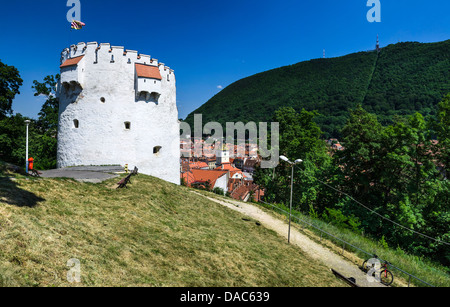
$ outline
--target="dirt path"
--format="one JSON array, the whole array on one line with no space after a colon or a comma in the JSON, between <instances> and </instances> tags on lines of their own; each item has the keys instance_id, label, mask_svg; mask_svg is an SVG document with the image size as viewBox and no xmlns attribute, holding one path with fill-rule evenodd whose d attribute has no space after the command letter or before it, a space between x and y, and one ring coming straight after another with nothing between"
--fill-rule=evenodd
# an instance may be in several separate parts
<instances>
[{"instance_id":1,"label":"dirt path","mask_svg":"<svg viewBox=\"0 0 450 307\"><path fill-rule=\"evenodd\" d=\"M46 178L71 178L81 182L100 183L106 180L117 177L119 173L124 173L124 168L120 166L81 166L79 167L73 167L57 169L45 171L41 171L42 174L41 177Z\"/></svg>"},{"instance_id":2,"label":"dirt path","mask_svg":"<svg viewBox=\"0 0 450 307\"><path fill-rule=\"evenodd\" d=\"M315 242L305 235L300 232L291 226L291 243L302 249L308 256L321 262L331 269L332 268L339 272L346 277L351 277L355 278L357 284L362 287L385 287L378 282L369 282L365 273L358 268L358 266L343 258L329 249ZM194 192L193 192L217 203L239 212L260 222L263 226L276 232L287 239L288 235L288 225L286 222L276 218L260 209L256 205L230 200L223 201Z\"/></svg>"}]
</instances>

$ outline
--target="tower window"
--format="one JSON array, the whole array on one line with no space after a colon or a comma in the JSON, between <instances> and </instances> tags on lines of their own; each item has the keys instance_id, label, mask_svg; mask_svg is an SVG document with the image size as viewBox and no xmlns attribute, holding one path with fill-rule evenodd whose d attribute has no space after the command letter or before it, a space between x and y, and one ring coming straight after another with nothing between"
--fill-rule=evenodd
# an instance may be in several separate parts
<instances>
[{"instance_id":1,"label":"tower window","mask_svg":"<svg viewBox=\"0 0 450 307\"><path fill-rule=\"evenodd\" d=\"M156 146L155 148L154 146L153 153L155 156L159 156L160 153L162 148L161 146Z\"/></svg>"},{"instance_id":2,"label":"tower window","mask_svg":"<svg viewBox=\"0 0 450 307\"><path fill-rule=\"evenodd\" d=\"M74 124L74 128L78 129L79 127L79 122L76 118L73 122Z\"/></svg>"},{"instance_id":3,"label":"tower window","mask_svg":"<svg viewBox=\"0 0 450 307\"><path fill-rule=\"evenodd\" d=\"M151 101L158 105L159 103L160 94L155 92L152 92L150 95L150 101Z\"/></svg>"},{"instance_id":4,"label":"tower window","mask_svg":"<svg viewBox=\"0 0 450 307\"><path fill-rule=\"evenodd\" d=\"M131 128L131 124L132 123L128 122L123 123L125 124L125 128L126 130L130 130Z\"/></svg>"}]
</instances>

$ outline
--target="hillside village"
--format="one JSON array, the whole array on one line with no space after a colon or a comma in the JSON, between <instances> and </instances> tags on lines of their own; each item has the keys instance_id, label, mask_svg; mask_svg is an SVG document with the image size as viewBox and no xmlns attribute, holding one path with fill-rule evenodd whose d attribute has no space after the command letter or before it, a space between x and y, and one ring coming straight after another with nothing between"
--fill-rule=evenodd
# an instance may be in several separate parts
<instances>
[{"instance_id":1,"label":"hillside village","mask_svg":"<svg viewBox=\"0 0 450 307\"><path fill-rule=\"evenodd\" d=\"M181 140L180 147L181 156L180 163L180 179L182 185L189 187L213 191L219 194L226 195L234 199L246 202L249 201L259 202L264 199L265 193L265 189L254 183L253 175L256 168L260 166L262 157L258 153L258 145L244 142L238 142L238 145L220 141L213 143L212 147L215 154L202 153L198 158L193 154L195 146L204 146L208 140L193 138L191 141ZM345 149L335 137L325 141L328 146L330 155L337 151L342 151ZM238 153L245 153L242 157Z\"/></svg>"},{"instance_id":2,"label":"hillside village","mask_svg":"<svg viewBox=\"0 0 450 307\"><path fill-rule=\"evenodd\" d=\"M192 154L194 147L200 145L202 146L207 142L202 139L194 139L190 148L187 141L182 141L180 146L182 155L180 167L180 176L182 185L186 186L214 191L219 194L227 195L234 199L244 201L259 201L263 199L264 195L264 190L254 183L252 175L261 159L258 153L256 144L235 145L230 143L224 143L218 142L213 145L214 154L206 154L202 153L202 156L196 157ZM246 152L243 157L237 155L241 152Z\"/></svg>"}]
</instances>

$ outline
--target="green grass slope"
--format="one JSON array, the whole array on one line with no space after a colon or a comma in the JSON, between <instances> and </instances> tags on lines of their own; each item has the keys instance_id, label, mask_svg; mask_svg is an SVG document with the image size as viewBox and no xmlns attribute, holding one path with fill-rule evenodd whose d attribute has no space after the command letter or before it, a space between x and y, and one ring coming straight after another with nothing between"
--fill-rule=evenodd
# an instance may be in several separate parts
<instances>
[{"instance_id":1,"label":"green grass slope","mask_svg":"<svg viewBox=\"0 0 450 307\"><path fill-rule=\"evenodd\" d=\"M275 110L283 106L290 106L299 111L303 108L307 110L317 110L321 115L317 121L327 136L339 136L340 129L344 125L348 115L348 109L361 102L370 111L377 113L383 122L389 122L395 114L411 114L418 111L425 115L434 114L436 105L446 93L450 92L449 76L450 66L450 40L442 42L426 44L418 43L401 43L385 47L379 52L361 52L337 58L317 59L275 69L242 79L230 85L188 116L185 121L193 127L194 114L203 114L203 123L217 121L223 125L227 122L270 121Z\"/></svg>"},{"instance_id":2,"label":"green grass slope","mask_svg":"<svg viewBox=\"0 0 450 307\"><path fill-rule=\"evenodd\" d=\"M305 256L299 249L289 245L275 233L253 222L243 221L243 216L193 193L186 188L173 185L154 178L142 175L133 178L129 189L115 190L117 179L100 184L81 183L66 179L34 179L0 172L0 286L195 286L221 287L236 286L304 286L344 286L324 266ZM67 261L73 257L81 261L81 284L70 284L66 278L68 270Z\"/></svg>"}]
</instances>

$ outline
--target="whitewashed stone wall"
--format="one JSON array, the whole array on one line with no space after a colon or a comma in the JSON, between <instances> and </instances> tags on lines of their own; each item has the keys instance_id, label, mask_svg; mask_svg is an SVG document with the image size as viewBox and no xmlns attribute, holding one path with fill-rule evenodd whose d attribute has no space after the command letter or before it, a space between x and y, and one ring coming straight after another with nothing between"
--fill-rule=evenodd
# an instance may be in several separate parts
<instances>
[{"instance_id":1,"label":"whitewashed stone wall","mask_svg":"<svg viewBox=\"0 0 450 307\"><path fill-rule=\"evenodd\" d=\"M65 67L61 68L61 81L58 87L58 96L60 101L57 163L59 168L72 166L91 165L128 165L131 170L136 165L141 173L151 175L176 184L180 183L179 165L180 147L178 112L176 104L176 80L173 70L147 55L139 55L136 51L126 50L122 47L112 47L108 44L80 43L62 51L61 64L70 59L83 56L76 66ZM151 95L140 95L137 91L139 83L145 81L136 75L135 63L151 65L159 68L162 80L147 79L145 83L158 82L156 90L160 95L156 102L154 98L147 99ZM162 148L156 155L153 150L158 147ZM126 122L130 123L130 129L126 129ZM74 121L78 121L78 129Z\"/></svg>"}]
</instances>

